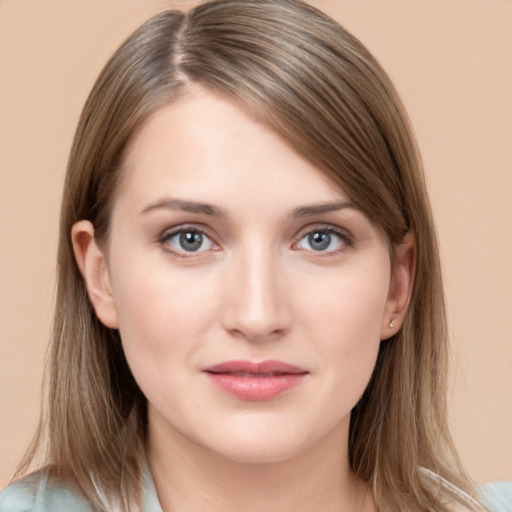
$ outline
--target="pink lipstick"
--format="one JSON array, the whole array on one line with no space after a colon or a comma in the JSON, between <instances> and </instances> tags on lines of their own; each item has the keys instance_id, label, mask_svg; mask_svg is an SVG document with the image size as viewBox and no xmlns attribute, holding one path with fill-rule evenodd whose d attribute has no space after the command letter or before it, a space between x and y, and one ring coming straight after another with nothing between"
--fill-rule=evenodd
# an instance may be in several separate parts
<instances>
[{"instance_id":1,"label":"pink lipstick","mask_svg":"<svg viewBox=\"0 0 512 512\"><path fill-rule=\"evenodd\" d=\"M231 395L244 400L258 401L271 399L299 385L304 377L309 373L305 370L280 361L272 360L255 363L249 361L237 360L225 362L202 369L217 387Z\"/></svg>"}]
</instances>

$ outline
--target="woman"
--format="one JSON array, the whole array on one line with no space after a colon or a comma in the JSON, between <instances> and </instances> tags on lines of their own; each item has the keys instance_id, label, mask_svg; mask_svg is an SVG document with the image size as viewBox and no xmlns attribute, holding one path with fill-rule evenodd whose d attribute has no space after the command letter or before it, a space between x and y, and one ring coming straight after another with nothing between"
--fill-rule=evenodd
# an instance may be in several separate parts
<instances>
[{"instance_id":1,"label":"woman","mask_svg":"<svg viewBox=\"0 0 512 512\"><path fill-rule=\"evenodd\" d=\"M84 108L71 151L62 204L57 301L45 413L33 447L19 473L42 454L41 470L12 485L0 499L0 510L267 510L480 510L471 486L460 465L447 428L444 383L446 363L446 327L438 251L419 158L406 116L389 78L359 41L315 8L293 0L224 0L208 2L185 14L173 10L158 15L135 32L105 66Z\"/></svg>"}]
</instances>

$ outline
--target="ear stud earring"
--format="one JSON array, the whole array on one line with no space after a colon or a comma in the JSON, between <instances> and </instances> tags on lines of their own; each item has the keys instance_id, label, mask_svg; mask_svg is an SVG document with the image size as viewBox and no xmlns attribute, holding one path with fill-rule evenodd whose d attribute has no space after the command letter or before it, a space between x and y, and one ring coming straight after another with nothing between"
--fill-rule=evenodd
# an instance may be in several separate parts
<instances>
[{"instance_id":1,"label":"ear stud earring","mask_svg":"<svg viewBox=\"0 0 512 512\"><path fill-rule=\"evenodd\" d=\"M392 319L389 324L390 329L391 328L394 328L395 327L394 320Z\"/></svg>"}]
</instances>

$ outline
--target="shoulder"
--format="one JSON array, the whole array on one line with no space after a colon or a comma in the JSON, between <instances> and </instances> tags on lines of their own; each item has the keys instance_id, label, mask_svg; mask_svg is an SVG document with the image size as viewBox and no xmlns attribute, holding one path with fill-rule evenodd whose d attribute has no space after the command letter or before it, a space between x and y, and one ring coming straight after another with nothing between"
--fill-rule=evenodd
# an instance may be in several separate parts
<instances>
[{"instance_id":1,"label":"shoulder","mask_svg":"<svg viewBox=\"0 0 512 512\"><path fill-rule=\"evenodd\" d=\"M91 505L75 490L63 483L55 479L50 478L47 471L39 471L13 483L0 493L0 512L93 512Z\"/></svg>"},{"instance_id":2,"label":"shoulder","mask_svg":"<svg viewBox=\"0 0 512 512\"><path fill-rule=\"evenodd\" d=\"M440 475L426 468L420 468L425 483L430 488L440 497L446 509L455 512L486 512L481 499L477 500L467 493ZM493 512L502 512L500 511L490 511Z\"/></svg>"},{"instance_id":3,"label":"shoulder","mask_svg":"<svg viewBox=\"0 0 512 512\"><path fill-rule=\"evenodd\" d=\"M492 512L512 512L512 479L511 481L507 481L484 484L481 488L481 497L482 501L488 508Z\"/></svg>"}]
</instances>

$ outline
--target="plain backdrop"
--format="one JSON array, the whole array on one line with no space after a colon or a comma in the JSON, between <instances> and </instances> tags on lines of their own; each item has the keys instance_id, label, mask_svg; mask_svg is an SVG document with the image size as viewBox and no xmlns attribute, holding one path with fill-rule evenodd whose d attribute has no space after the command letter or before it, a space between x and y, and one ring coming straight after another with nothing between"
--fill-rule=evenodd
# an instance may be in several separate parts
<instances>
[{"instance_id":1,"label":"plain backdrop","mask_svg":"<svg viewBox=\"0 0 512 512\"><path fill-rule=\"evenodd\" d=\"M336 18L366 44L391 75L410 113L423 155L442 248L453 350L451 402L451 420L456 442L469 471L477 481L512 479L512 36L512 0L318 0L312 2ZM0 487L7 483L35 428L46 345L51 321L59 202L68 151L81 107L103 64L120 43L145 19L167 7L188 7L193 2L154 0L0 0Z\"/></svg>"}]
</instances>

